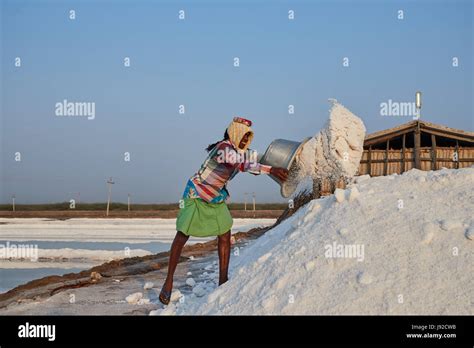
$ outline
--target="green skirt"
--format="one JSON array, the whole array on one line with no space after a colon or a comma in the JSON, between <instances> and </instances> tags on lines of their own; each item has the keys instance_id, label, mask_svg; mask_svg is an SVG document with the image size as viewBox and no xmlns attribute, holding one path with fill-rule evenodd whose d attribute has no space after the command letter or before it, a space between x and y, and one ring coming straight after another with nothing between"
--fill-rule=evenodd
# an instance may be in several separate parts
<instances>
[{"instance_id":1,"label":"green skirt","mask_svg":"<svg viewBox=\"0 0 474 348\"><path fill-rule=\"evenodd\" d=\"M231 229L233 222L232 217L227 206L224 202L220 203L208 203L202 199L194 198L184 198L184 207L179 211L176 223L176 229L189 236L202 237L217 236L226 233Z\"/></svg>"}]
</instances>

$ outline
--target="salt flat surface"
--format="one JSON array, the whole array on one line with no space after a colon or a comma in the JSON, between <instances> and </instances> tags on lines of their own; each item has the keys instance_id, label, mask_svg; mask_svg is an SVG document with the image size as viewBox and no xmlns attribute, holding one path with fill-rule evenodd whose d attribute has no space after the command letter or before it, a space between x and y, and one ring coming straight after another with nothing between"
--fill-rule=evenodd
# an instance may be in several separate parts
<instances>
[{"instance_id":1,"label":"salt flat surface","mask_svg":"<svg viewBox=\"0 0 474 348\"><path fill-rule=\"evenodd\" d=\"M89 268L113 260L137 256L143 256L168 251L176 232L175 227L176 219L101 219L81 218L65 220L55 220L44 218L0 218L0 293L19 285L46 275L61 274L58 269L75 271ZM245 232L253 228L267 226L274 223L276 219L243 219L235 218L232 233ZM190 237L188 244L192 244L209 241L213 238L194 238ZM35 253L37 259L30 256ZM20 269L24 271L14 272Z\"/></svg>"}]
</instances>

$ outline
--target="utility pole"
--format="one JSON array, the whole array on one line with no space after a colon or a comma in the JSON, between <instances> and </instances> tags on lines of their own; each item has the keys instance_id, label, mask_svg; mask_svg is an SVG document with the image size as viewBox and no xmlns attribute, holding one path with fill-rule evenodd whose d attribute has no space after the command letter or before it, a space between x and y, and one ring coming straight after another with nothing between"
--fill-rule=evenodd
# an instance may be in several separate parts
<instances>
[{"instance_id":1,"label":"utility pole","mask_svg":"<svg viewBox=\"0 0 474 348\"><path fill-rule=\"evenodd\" d=\"M14 213L15 211L15 195L12 195L12 207Z\"/></svg>"},{"instance_id":2,"label":"utility pole","mask_svg":"<svg viewBox=\"0 0 474 348\"><path fill-rule=\"evenodd\" d=\"M106 216L109 216L109 210L111 198L111 194L112 186L114 183L114 182L111 176L107 182L108 188L108 196L107 207Z\"/></svg>"},{"instance_id":3,"label":"utility pole","mask_svg":"<svg viewBox=\"0 0 474 348\"><path fill-rule=\"evenodd\" d=\"M248 193L246 191L244 194L244 210L247 211L247 197Z\"/></svg>"},{"instance_id":4,"label":"utility pole","mask_svg":"<svg viewBox=\"0 0 474 348\"><path fill-rule=\"evenodd\" d=\"M130 212L130 193L128 193L128 212Z\"/></svg>"},{"instance_id":5,"label":"utility pole","mask_svg":"<svg viewBox=\"0 0 474 348\"><path fill-rule=\"evenodd\" d=\"M253 210L255 213L256 207L255 192L252 192L253 204Z\"/></svg>"}]
</instances>

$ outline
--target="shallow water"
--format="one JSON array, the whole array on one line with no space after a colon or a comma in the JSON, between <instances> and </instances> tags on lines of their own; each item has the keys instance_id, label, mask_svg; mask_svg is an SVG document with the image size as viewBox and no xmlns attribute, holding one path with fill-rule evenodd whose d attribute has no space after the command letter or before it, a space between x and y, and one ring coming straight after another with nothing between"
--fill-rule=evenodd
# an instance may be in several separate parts
<instances>
[{"instance_id":1,"label":"shallow water","mask_svg":"<svg viewBox=\"0 0 474 348\"><path fill-rule=\"evenodd\" d=\"M0 245L4 245L8 242L11 244L20 245L35 245L40 249L62 249L66 248L75 249L100 250L124 250L125 248L136 249L141 249L156 253L168 251L171 243L153 241L144 243L135 243L113 242L94 242L72 241L42 241L36 240L16 241L8 240L10 241L0 240Z\"/></svg>"},{"instance_id":2,"label":"shallow water","mask_svg":"<svg viewBox=\"0 0 474 348\"><path fill-rule=\"evenodd\" d=\"M45 268L23 269L0 269L0 293L3 293L19 285L24 284L34 279L45 277L51 275L61 275L69 273L73 273L82 271L84 269L78 268L73 268L69 269L61 268Z\"/></svg>"},{"instance_id":3,"label":"shallow water","mask_svg":"<svg viewBox=\"0 0 474 348\"><path fill-rule=\"evenodd\" d=\"M0 220L5 223L0 226L0 247L5 248L9 245L19 247L23 245L32 246L40 251L45 249L50 250L48 259L41 258L41 252L39 261L11 259L0 259L0 292L5 292L12 288L29 281L51 275L62 275L68 273L81 271L106 262L112 252L116 253L128 249L132 252L137 249L153 254L168 251L175 234L175 219L72 219L65 221L42 219L0 219ZM276 219L234 219L233 232L246 231L254 227L270 225ZM208 241L213 238L190 238L188 244Z\"/></svg>"}]
</instances>

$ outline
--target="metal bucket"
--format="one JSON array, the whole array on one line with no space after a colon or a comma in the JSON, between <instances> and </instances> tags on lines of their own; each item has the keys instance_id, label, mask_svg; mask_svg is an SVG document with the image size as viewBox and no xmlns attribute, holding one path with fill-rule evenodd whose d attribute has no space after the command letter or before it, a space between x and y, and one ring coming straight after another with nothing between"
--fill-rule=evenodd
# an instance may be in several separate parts
<instances>
[{"instance_id":1,"label":"metal bucket","mask_svg":"<svg viewBox=\"0 0 474 348\"><path fill-rule=\"evenodd\" d=\"M276 167L285 168L289 170L295 158L302 149L304 144L312 137L306 137L303 141L299 142L282 139L277 139L272 142L268 147L264 154L258 160L259 163ZM280 190L282 197L287 197L291 195L289 188L276 177L270 174L269 176L280 185L281 190Z\"/></svg>"}]
</instances>

